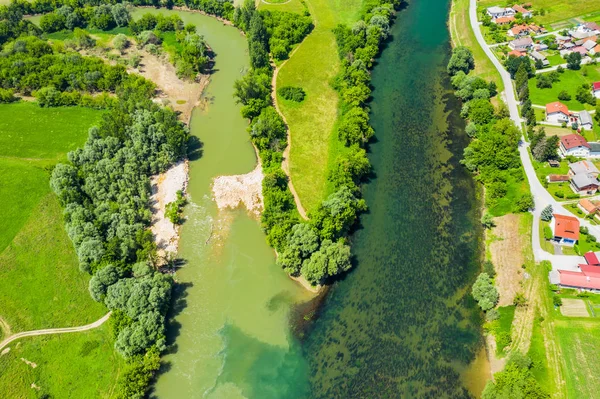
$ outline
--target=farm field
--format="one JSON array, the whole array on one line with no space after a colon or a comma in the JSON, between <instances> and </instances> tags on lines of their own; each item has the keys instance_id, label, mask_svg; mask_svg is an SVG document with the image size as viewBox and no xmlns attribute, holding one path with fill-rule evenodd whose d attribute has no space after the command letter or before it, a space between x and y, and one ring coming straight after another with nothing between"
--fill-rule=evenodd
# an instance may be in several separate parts
<instances>
[{"instance_id":1,"label":"farm field","mask_svg":"<svg viewBox=\"0 0 600 399\"><path fill-rule=\"evenodd\" d=\"M334 134L334 128L338 113L338 95L329 82L338 73L340 65L334 36L332 29L339 23L353 22L360 9L361 0L342 2L331 0L311 0L306 2L313 18L315 27L279 71L277 81L277 87L290 86L300 86L306 91L306 99L300 104L289 102L278 96L279 107L287 119L291 136L291 149L289 159L289 166L291 178L304 208L308 211L314 209L327 194L327 167L330 160L336 158L335 150L342 146L335 143L337 139Z\"/></svg>"},{"instance_id":2,"label":"farm field","mask_svg":"<svg viewBox=\"0 0 600 399\"><path fill-rule=\"evenodd\" d=\"M0 357L0 396L4 398L74 398L109 398L114 392L115 382L124 365L122 358L112 347L112 338L107 323L101 327L87 332L68 334L41 336L25 338L12 345L10 352ZM35 368L24 361L35 363Z\"/></svg>"},{"instance_id":3,"label":"farm field","mask_svg":"<svg viewBox=\"0 0 600 399\"><path fill-rule=\"evenodd\" d=\"M539 11L545 9L545 15L538 15L533 18L540 24L553 24L589 14L600 10L600 4L594 1L586 0L572 0L568 1L552 0L532 0L527 2L532 5L532 9ZM509 2L501 0L478 0L478 8L485 8L496 5L501 6L508 4L511 6L515 4L514 2Z\"/></svg>"},{"instance_id":4,"label":"farm field","mask_svg":"<svg viewBox=\"0 0 600 399\"><path fill-rule=\"evenodd\" d=\"M583 84L590 84L600 80L600 66L587 65L589 66L582 66L582 69L577 71L571 70L567 70L559 74L561 81L554 82L551 88L547 88L541 89L536 87L537 78L533 78L529 80L529 86L530 96L532 103L543 106L550 102L559 101L558 94L565 89L572 97L569 101L560 100L571 110L576 111L585 109L590 110L595 108L588 104L582 104L574 98L578 88ZM583 71L585 69L588 76L584 76Z\"/></svg>"},{"instance_id":5,"label":"farm field","mask_svg":"<svg viewBox=\"0 0 600 399\"><path fill-rule=\"evenodd\" d=\"M468 14L469 0L453 0L449 18L449 28L454 46L465 46L471 49L473 53L475 61L475 67L474 74L481 77L486 80L491 81L495 81L498 86L498 92L504 90L503 82L498 72L481 47L477 41L471 27Z\"/></svg>"}]
</instances>

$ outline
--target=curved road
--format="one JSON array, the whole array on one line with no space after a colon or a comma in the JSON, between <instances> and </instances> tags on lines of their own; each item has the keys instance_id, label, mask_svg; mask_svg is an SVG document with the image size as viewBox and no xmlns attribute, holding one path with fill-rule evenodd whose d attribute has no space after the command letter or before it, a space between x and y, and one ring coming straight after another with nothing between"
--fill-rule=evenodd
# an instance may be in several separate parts
<instances>
[{"instance_id":1,"label":"curved road","mask_svg":"<svg viewBox=\"0 0 600 399\"><path fill-rule=\"evenodd\" d=\"M109 318L112 312L109 312L104 316L100 319L90 324L78 327L60 328L48 329L36 330L18 333L10 336L1 342L0 343L0 351L9 344L14 341L18 339L26 337L43 335L56 334L60 334L76 332L80 332L90 330L98 327L105 323Z\"/></svg>"},{"instance_id":2,"label":"curved road","mask_svg":"<svg viewBox=\"0 0 600 399\"><path fill-rule=\"evenodd\" d=\"M548 205L552 205L554 213L575 216L552 197L542 185L536 175L528 150L528 143L522 138L519 147L520 156L535 204L534 217L532 232L532 244L534 255L536 261L547 260L551 261L554 269L564 269L577 270L577 264L583 262L583 258L576 256L553 255L541 249L539 232L540 212ZM510 75L495 56L486 43L481 32L477 19L476 0L470 0L469 15L471 26L479 44L500 74L505 87L505 98L510 114L510 119L522 130L522 120L519 113L518 104ZM585 219L578 218L582 226L586 226L591 234L600 239L600 227L593 225Z\"/></svg>"}]
</instances>

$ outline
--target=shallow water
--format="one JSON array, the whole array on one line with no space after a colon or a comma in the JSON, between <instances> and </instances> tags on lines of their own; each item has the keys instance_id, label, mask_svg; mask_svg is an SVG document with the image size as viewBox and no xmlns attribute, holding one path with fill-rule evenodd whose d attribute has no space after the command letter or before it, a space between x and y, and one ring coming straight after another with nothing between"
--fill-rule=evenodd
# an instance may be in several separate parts
<instances>
[{"instance_id":1,"label":"shallow water","mask_svg":"<svg viewBox=\"0 0 600 399\"><path fill-rule=\"evenodd\" d=\"M233 103L233 82L248 64L245 38L233 28L199 14L177 12L187 22L194 22L216 52L216 70L205 96L211 100L206 109L194 112L191 130L204 144L200 158L191 162L190 179L191 206L186 209L188 220L183 227L179 256L187 262L177 275L181 283L169 335L176 348L163 359L168 363L157 380L154 396L161 398L255 398L259 399L332 398L468 397L467 388L477 395L481 389L481 374L467 367L481 349L480 318L468 289L477 271L481 237L476 184L459 162L466 140L458 104L449 89L444 69L450 52L446 23L449 0L415 0L399 14L391 40L373 72L372 122L378 140L372 145L370 156L376 177L363 189L371 212L362 216L362 226L352 238L357 267L341 281L335 284L311 323L300 317L289 320L295 305L311 298L274 264L274 253L267 245L258 223L241 210L218 213L210 198L210 182L216 175L246 173L253 169L255 159L238 106ZM300 331L301 340L291 335L292 329ZM476 368L485 367L485 362L477 361Z\"/></svg>"},{"instance_id":2,"label":"shallow water","mask_svg":"<svg viewBox=\"0 0 600 399\"><path fill-rule=\"evenodd\" d=\"M286 355L298 349L291 342L288 325L288 316L291 304L306 299L310 296L275 265L274 251L268 246L257 220L250 218L244 210L218 211L211 197L210 187L213 178L219 175L248 173L255 167L256 158L246 130L247 123L240 115L240 110L233 97L233 81L240 76L249 63L246 40L236 29L199 13L177 12L186 22L194 22L216 54L215 72L204 96L209 102L203 109L196 109L191 119L191 133L202 141L201 154L191 157L189 191L192 203L185 209L187 219L182 227L179 256L185 263L177 273L178 285L168 338L174 343L174 350L163 358L166 363L155 384L153 395L160 398L225 398L258 397L256 388L265 377L263 370L274 373L288 361ZM165 10L143 9L136 12L136 16L148 12L175 13Z\"/></svg>"}]
</instances>

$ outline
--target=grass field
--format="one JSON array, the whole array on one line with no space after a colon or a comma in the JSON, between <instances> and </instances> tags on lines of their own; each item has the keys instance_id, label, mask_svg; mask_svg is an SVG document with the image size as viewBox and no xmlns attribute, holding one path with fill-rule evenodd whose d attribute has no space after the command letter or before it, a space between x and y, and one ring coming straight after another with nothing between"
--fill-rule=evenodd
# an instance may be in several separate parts
<instances>
[{"instance_id":1,"label":"grass field","mask_svg":"<svg viewBox=\"0 0 600 399\"><path fill-rule=\"evenodd\" d=\"M453 44L457 46L461 45L470 48L473 53L475 61L475 69L473 73L489 81L494 80L498 86L499 93L504 90L503 83L499 73L478 43L471 27L468 14L469 0L453 0L449 18L449 27Z\"/></svg>"},{"instance_id":2,"label":"grass field","mask_svg":"<svg viewBox=\"0 0 600 399\"><path fill-rule=\"evenodd\" d=\"M337 53L337 48L332 30L338 23L349 23L354 21L361 5L361 0L342 1L338 0L306 0L316 27L278 73L277 86L298 86L303 88L307 95L302 103L295 103L278 98L279 105L287 120L291 132L290 174L302 204L307 211L314 209L327 194L327 164L334 155L330 153L338 147L333 133L338 114L338 95L330 85L330 81L339 71L340 63Z\"/></svg>"},{"instance_id":3,"label":"grass field","mask_svg":"<svg viewBox=\"0 0 600 399\"><path fill-rule=\"evenodd\" d=\"M87 289L89 277L79 271L76 254L64 228L62 213L57 199L49 187L51 166L66 158L66 153L84 143L90 126L99 120L102 112L84 108L41 108L31 103L0 104L0 196L4 210L0 216L0 315L12 333L34 329L83 325L99 319L106 311L104 306L92 300ZM10 354L0 356L0 398L36 398L45 392L56 398L107 397L121 361L112 348L112 341L107 330L82 334L68 334L60 337L28 338L10 345ZM37 369L27 365L21 357L38 364ZM41 387L39 392L31 384Z\"/></svg>"},{"instance_id":4,"label":"grass field","mask_svg":"<svg viewBox=\"0 0 600 399\"><path fill-rule=\"evenodd\" d=\"M600 81L600 66L587 65L582 67L582 69L577 71L571 70L566 70L560 74L560 81L553 83L552 88L540 89L536 87L537 78L533 78L529 80L529 86L530 96L532 103L543 106L554 101L559 101L558 94L565 89L572 97L570 101L560 100L571 110L576 111L586 109L591 110L595 108L588 104L582 104L576 100L575 96L578 88L583 84L590 84L594 82ZM587 76L584 76L583 71L587 71Z\"/></svg>"},{"instance_id":5,"label":"grass field","mask_svg":"<svg viewBox=\"0 0 600 399\"><path fill-rule=\"evenodd\" d=\"M76 148L86 141L88 128L100 119L101 112L90 108L76 107L41 108L35 104L27 102L0 105L0 157L5 156L23 158L32 158L57 159L67 152Z\"/></svg>"},{"instance_id":6,"label":"grass field","mask_svg":"<svg viewBox=\"0 0 600 399\"><path fill-rule=\"evenodd\" d=\"M54 398L109 398L113 392L117 376L124 363L121 357L112 349L112 340L106 324L100 328L86 332L70 334L33 337L20 340L18 345L11 345L11 351L7 354L0 356L0 392L3 398L39 398L43 397ZM23 359L36 364L35 368L27 364Z\"/></svg>"},{"instance_id":7,"label":"grass field","mask_svg":"<svg viewBox=\"0 0 600 399\"><path fill-rule=\"evenodd\" d=\"M302 13L306 8L301 2L300 0L289 0L285 1L273 0L266 0L263 2L262 0L259 4L259 10L269 10L289 12Z\"/></svg>"},{"instance_id":8,"label":"grass field","mask_svg":"<svg viewBox=\"0 0 600 399\"><path fill-rule=\"evenodd\" d=\"M502 216L514 212L514 207L518 199L523 194L528 193L529 187L526 179L520 180L511 175L507 178L507 191L504 197L495 199L489 205L489 211L492 216Z\"/></svg>"},{"instance_id":9,"label":"grass field","mask_svg":"<svg viewBox=\"0 0 600 399\"><path fill-rule=\"evenodd\" d=\"M532 0L527 2L532 3L532 9L539 11L543 9L546 11L544 16L539 15L534 17L534 20L541 24L554 24L560 21L572 19L576 17L591 13L600 10L600 3L593 0L571 0L567 1L557 0ZM477 5L484 8L496 5L502 6L506 5L511 6L515 4L515 1L497 0L478 0Z\"/></svg>"}]
</instances>

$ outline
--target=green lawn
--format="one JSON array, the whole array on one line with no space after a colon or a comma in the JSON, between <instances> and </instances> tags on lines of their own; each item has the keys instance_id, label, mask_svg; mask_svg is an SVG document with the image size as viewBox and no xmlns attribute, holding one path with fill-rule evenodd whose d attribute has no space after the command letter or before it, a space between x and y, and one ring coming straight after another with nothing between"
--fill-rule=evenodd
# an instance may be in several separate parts
<instances>
[{"instance_id":1,"label":"green lawn","mask_svg":"<svg viewBox=\"0 0 600 399\"><path fill-rule=\"evenodd\" d=\"M551 242L546 240L544 235L544 231L546 226L550 226L549 222L540 221L539 228L540 244L542 249L547 252L551 254L554 254L554 246Z\"/></svg>"},{"instance_id":2,"label":"green lawn","mask_svg":"<svg viewBox=\"0 0 600 399\"><path fill-rule=\"evenodd\" d=\"M502 356L505 354L504 347L510 345L510 340L513 321L516 307L514 305L499 307L497 309L500 318L487 324L486 328L492 332L495 336L497 345L496 352L497 355Z\"/></svg>"},{"instance_id":3,"label":"green lawn","mask_svg":"<svg viewBox=\"0 0 600 399\"><path fill-rule=\"evenodd\" d=\"M547 56L547 60L550 62L550 66L555 66L563 64L566 62L560 55L559 53L554 53L556 54L548 55Z\"/></svg>"},{"instance_id":4,"label":"green lawn","mask_svg":"<svg viewBox=\"0 0 600 399\"><path fill-rule=\"evenodd\" d=\"M582 69L577 71L571 70L566 70L560 74L560 81L554 83L551 88L540 89L536 87L536 78L529 79L529 83L530 97L533 104L542 105L542 106L555 101L559 101L558 94L565 89L572 97L570 101L560 100L571 110L576 111L586 109L591 110L595 108L588 104L582 104L575 99L576 91L583 83L590 84L600 80L600 66L587 65L582 67ZM582 75L584 68L587 72L587 76Z\"/></svg>"},{"instance_id":5,"label":"green lawn","mask_svg":"<svg viewBox=\"0 0 600 399\"><path fill-rule=\"evenodd\" d=\"M307 96L303 103L294 103L278 97L280 107L288 122L291 138L290 165L290 174L295 188L305 209L309 211L315 208L327 195L327 165L332 156L331 151L338 146L331 143L338 114L338 95L329 82L339 71L340 63L337 53L337 48L332 30L338 23L349 23L354 21L361 7L361 0L354 0L343 2L336 0L306 0L315 23L315 28L308 36L293 55L281 68L278 75L277 86L298 86L304 89Z\"/></svg>"},{"instance_id":6,"label":"green lawn","mask_svg":"<svg viewBox=\"0 0 600 399\"><path fill-rule=\"evenodd\" d=\"M118 375L124 364L123 358L114 351L108 326L106 324L101 327L87 332L58 335L41 336L21 339L17 345L11 345L10 353L0 356L0 397L5 398L65 398L109 398L114 394L115 384ZM35 363L35 368L27 364L22 359Z\"/></svg>"},{"instance_id":7,"label":"green lawn","mask_svg":"<svg viewBox=\"0 0 600 399\"><path fill-rule=\"evenodd\" d=\"M529 189L528 184L526 179L519 180L510 174L507 183L507 192L504 197L495 199L488 202L487 206L490 213L494 216L502 216L514 212L514 207L518 199L523 194L527 193Z\"/></svg>"},{"instance_id":8,"label":"green lawn","mask_svg":"<svg viewBox=\"0 0 600 399\"><path fill-rule=\"evenodd\" d=\"M24 102L0 105L0 157L4 156L24 158L34 158L57 159L69 151L75 149L86 141L88 128L100 119L101 111L80 107L69 107L41 108L34 103Z\"/></svg>"}]
</instances>

